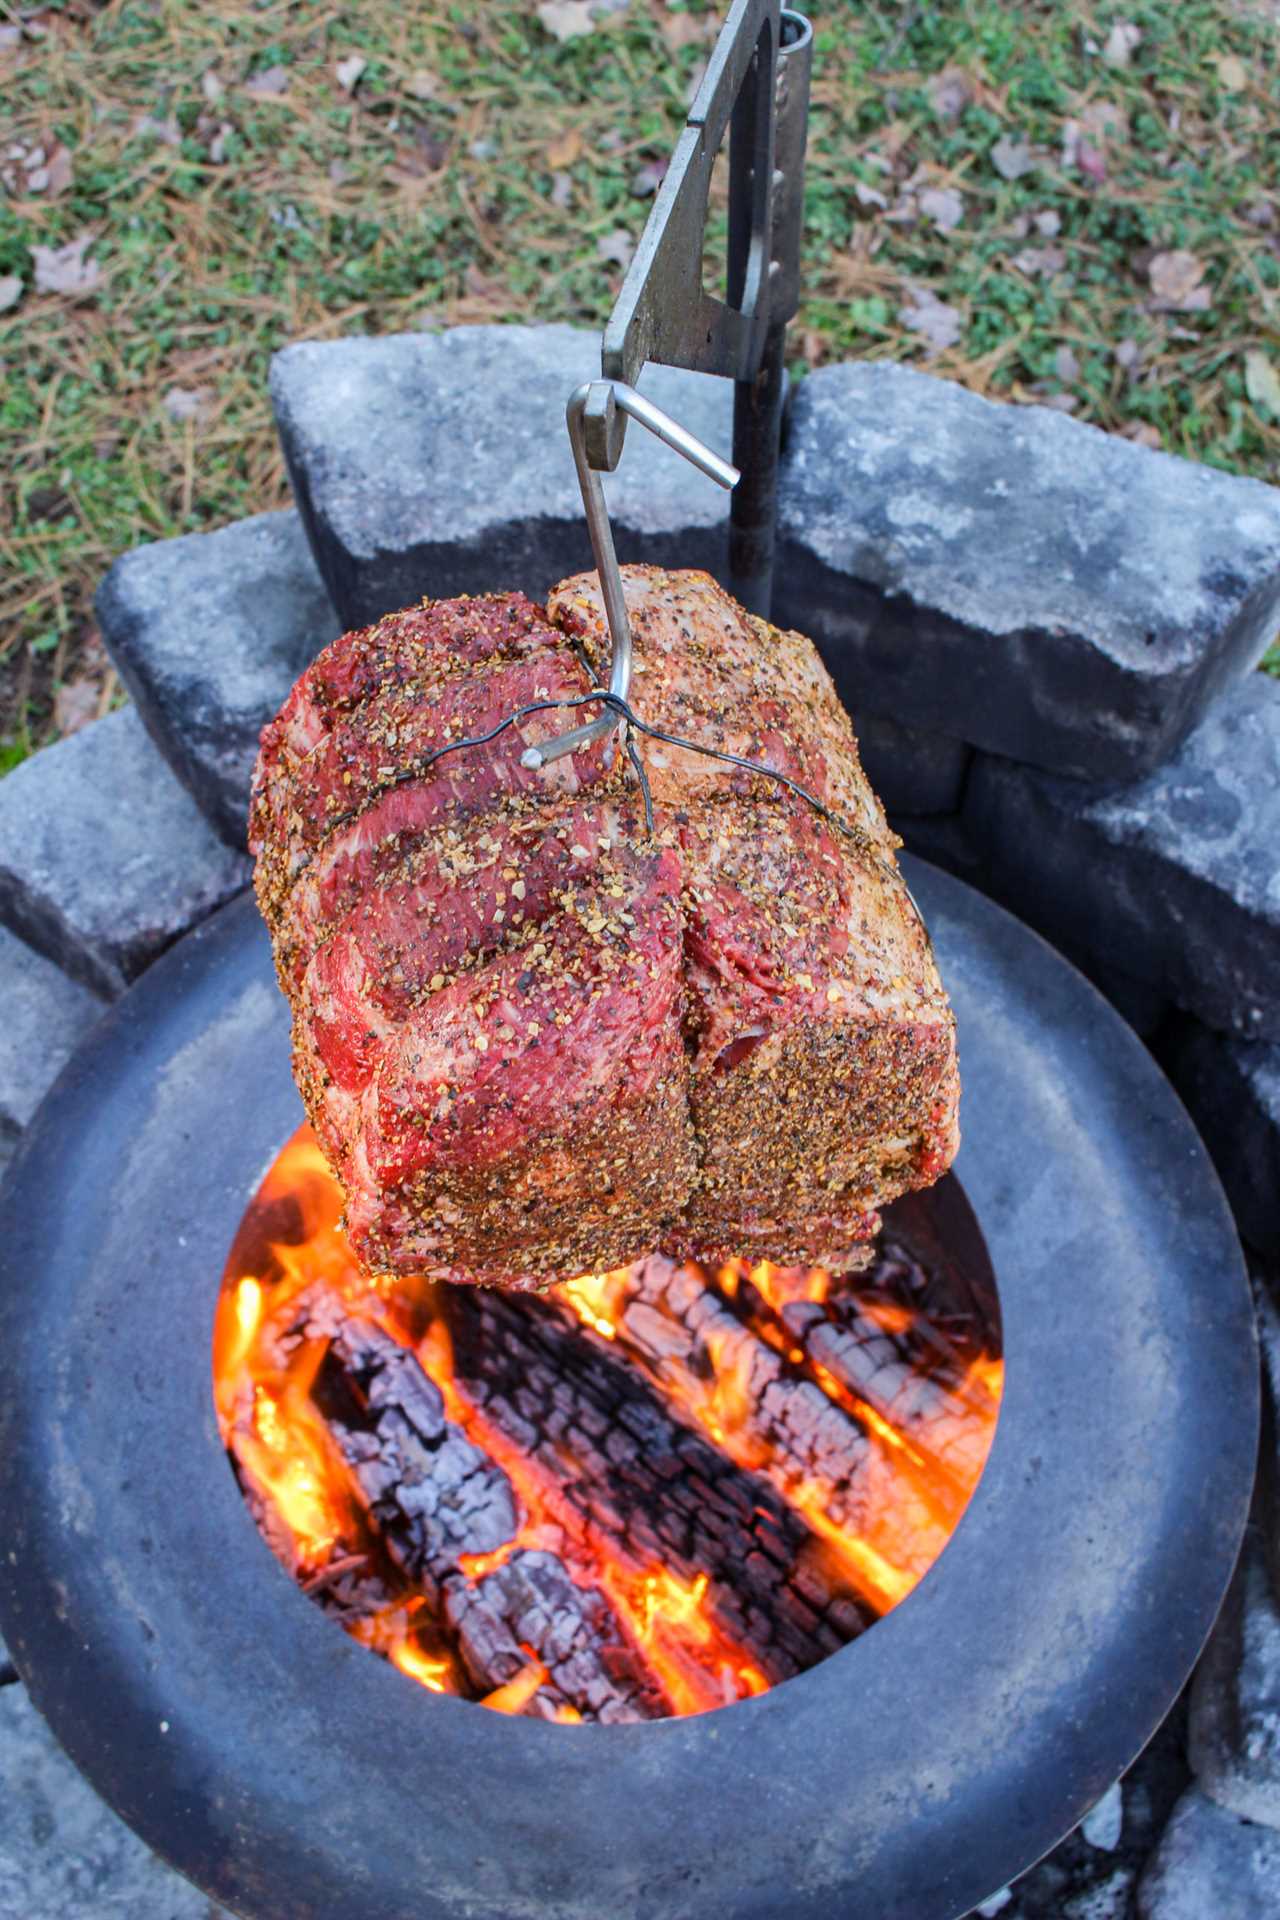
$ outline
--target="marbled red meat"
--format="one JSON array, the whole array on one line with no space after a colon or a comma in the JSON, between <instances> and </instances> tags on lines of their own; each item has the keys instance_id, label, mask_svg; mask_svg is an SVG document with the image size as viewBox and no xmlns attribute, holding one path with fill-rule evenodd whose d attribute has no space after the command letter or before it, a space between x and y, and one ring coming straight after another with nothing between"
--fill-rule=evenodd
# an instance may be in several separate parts
<instances>
[{"instance_id":1,"label":"marbled red meat","mask_svg":"<svg viewBox=\"0 0 1280 1920\"><path fill-rule=\"evenodd\" d=\"M809 641L748 616L705 575L629 567L623 570L635 644L634 709L655 726L768 765L809 787L843 826L765 776L636 735L656 809L650 835L634 774L616 737L533 773L519 764L523 749L582 718L565 706L533 714L487 745L427 758L528 702L585 694L608 651L596 577L567 580L540 609L517 593L428 603L336 640L302 677L262 740L251 821L258 893L294 1013L295 1069L312 1122L346 1194L348 1233L370 1268L524 1287L625 1263L649 1250L845 1266L876 1229L878 1205L944 1172L957 1146L954 1025L925 934L896 869L894 839L861 770L850 724Z\"/></svg>"}]
</instances>

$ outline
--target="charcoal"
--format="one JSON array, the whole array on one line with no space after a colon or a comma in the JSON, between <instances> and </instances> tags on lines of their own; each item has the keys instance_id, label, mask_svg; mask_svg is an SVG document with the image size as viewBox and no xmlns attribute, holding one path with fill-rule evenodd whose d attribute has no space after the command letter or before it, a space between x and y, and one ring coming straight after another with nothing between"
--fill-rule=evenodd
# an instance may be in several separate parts
<instances>
[{"instance_id":1,"label":"charcoal","mask_svg":"<svg viewBox=\"0 0 1280 1920\"><path fill-rule=\"evenodd\" d=\"M463 1552L490 1552L514 1538L518 1516L507 1476L444 1417L442 1396L411 1353L369 1322L347 1320L334 1339L315 1396L387 1552L400 1570L434 1596L437 1582ZM344 1388L347 1419L332 1413Z\"/></svg>"},{"instance_id":2,"label":"charcoal","mask_svg":"<svg viewBox=\"0 0 1280 1920\"><path fill-rule=\"evenodd\" d=\"M1015 760L1093 781L1135 780L1167 758L1205 714L1211 699L1256 662L1274 635L1280 608L1280 494L1265 484L1147 449L1046 409L990 402L952 383L889 363L821 368L798 386L780 479L776 617L811 634L859 703L915 729L938 730Z\"/></svg>"},{"instance_id":3,"label":"charcoal","mask_svg":"<svg viewBox=\"0 0 1280 1920\"><path fill-rule=\"evenodd\" d=\"M778 1630L790 1613L794 1622L819 1619L787 1585L808 1559L809 1529L768 1479L734 1464L708 1438L681 1428L671 1407L608 1346L553 1307L491 1291L459 1290L449 1303L458 1378L466 1393L494 1419L516 1376L550 1403L556 1387L569 1389L598 1410L617 1407L617 1422L581 1456L569 1462L561 1449L546 1458L555 1482L556 1518L571 1531L584 1515L609 1514L608 1532L641 1566L656 1557L685 1581L705 1572L711 1578L705 1604L729 1631L737 1624L732 1612L720 1614L723 1590L756 1591L771 1599L747 1650L770 1672L781 1643ZM843 1640L864 1629L872 1615L857 1603L836 1627ZM864 1457L866 1437L834 1407L845 1442ZM668 1481L665 1468L672 1459L684 1461L682 1477ZM800 1660L810 1666L818 1655L811 1636ZM688 1498L691 1478L707 1491L705 1497ZM644 1270L650 1276L671 1263L649 1262ZM841 1463L846 1475L855 1469L848 1459Z\"/></svg>"},{"instance_id":4,"label":"charcoal","mask_svg":"<svg viewBox=\"0 0 1280 1920\"><path fill-rule=\"evenodd\" d=\"M522 1549L472 1587L459 1579L448 1582L445 1615L459 1637L460 1648L470 1676L482 1693L511 1681L528 1663L531 1653L547 1667L548 1678L535 1697L535 1710L553 1718L557 1706L567 1704L583 1715L601 1719L650 1719L667 1712L667 1703L626 1640L601 1593L575 1584L558 1556L543 1550Z\"/></svg>"}]
</instances>

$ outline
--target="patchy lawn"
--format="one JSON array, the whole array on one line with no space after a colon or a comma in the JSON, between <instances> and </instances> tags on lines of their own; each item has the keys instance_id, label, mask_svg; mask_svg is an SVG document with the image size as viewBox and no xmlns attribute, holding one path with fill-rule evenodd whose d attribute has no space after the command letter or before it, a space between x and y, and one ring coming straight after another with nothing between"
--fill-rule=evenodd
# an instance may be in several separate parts
<instances>
[{"instance_id":1,"label":"patchy lawn","mask_svg":"<svg viewBox=\"0 0 1280 1920\"><path fill-rule=\"evenodd\" d=\"M264 389L269 354L288 339L485 320L566 318L594 326L606 315L723 8L616 0L458 0L439 8L366 0L358 9L273 0L220 15L189 0L72 0L23 17L0 0L0 556L0 766L104 708L117 692L92 626L91 593L110 558L136 542L218 524L288 499ZM1280 93L1273 0L1018 0L829 0L813 10L818 33L807 209L806 303L793 334L797 367L857 354L914 360L986 393L1047 400L1101 425L1235 471L1280 481Z\"/></svg>"}]
</instances>

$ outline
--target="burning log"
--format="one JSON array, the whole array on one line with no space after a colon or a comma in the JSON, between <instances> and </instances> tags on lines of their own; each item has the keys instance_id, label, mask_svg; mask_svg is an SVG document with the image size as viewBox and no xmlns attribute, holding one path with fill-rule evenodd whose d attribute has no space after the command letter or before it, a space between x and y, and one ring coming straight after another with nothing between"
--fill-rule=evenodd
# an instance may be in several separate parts
<instances>
[{"instance_id":1,"label":"burning log","mask_svg":"<svg viewBox=\"0 0 1280 1920\"><path fill-rule=\"evenodd\" d=\"M600 1337L587 1335L566 1313L497 1292L459 1292L448 1302L458 1386L508 1444L505 1463L592 1557L620 1553L637 1569L660 1565L688 1584L704 1581L705 1610L774 1681L810 1666L862 1630L874 1618L845 1584L825 1579L811 1528L773 1484L685 1425L662 1395Z\"/></svg>"},{"instance_id":2,"label":"burning log","mask_svg":"<svg viewBox=\"0 0 1280 1920\"><path fill-rule=\"evenodd\" d=\"M346 1319L338 1326L312 1391L373 1527L399 1572L418 1584L433 1606L439 1603L441 1579L459 1566L460 1555L489 1552L513 1540L518 1523L511 1485L502 1470L445 1417L444 1397L412 1353L367 1320Z\"/></svg>"},{"instance_id":3,"label":"burning log","mask_svg":"<svg viewBox=\"0 0 1280 1920\"><path fill-rule=\"evenodd\" d=\"M984 1459L996 1411L999 1364L986 1353L986 1309L947 1279L945 1258L883 1248L873 1273L833 1281L824 1271L732 1262L715 1273L660 1257L561 1284L545 1299L403 1281L379 1286L360 1273L340 1230L340 1198L314 1147L301 1133L279 1158L237 1237L218 1318L214 1373L221 1426L263 1533L301 1584L352 1633L424 1686L549 1719L629 1720L698 1711L763 1690L841 1647L908 1591L945 1544Z\"/></svg>"},{"instance_id":4,"label":"burning log","mask_svg":"<svg viewBox=\"0 0 1280 1920\"><path fill-rule=\"evenodd\" d=\"M529 1709L542 1717L620 1722L659 1717L670 1711L670 1705L598 1589L576 1585L560 1557L545 1550L521 1549L473 1586L461 1579L449 1582L445 1606L446 1618L457 1634L462 1657L473 1680L495 1705L491 1689L512 1685L530 1671L538 1683L528 1697Z\"/></svg>"}]
</instances>

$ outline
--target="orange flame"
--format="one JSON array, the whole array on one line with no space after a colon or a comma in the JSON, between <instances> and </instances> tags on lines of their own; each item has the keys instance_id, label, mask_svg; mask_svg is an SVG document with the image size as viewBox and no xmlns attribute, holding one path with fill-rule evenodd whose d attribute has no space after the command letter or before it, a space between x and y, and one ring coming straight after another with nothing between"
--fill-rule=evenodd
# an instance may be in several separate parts
<instances>
[{"instance_id":1,"label":"orange flame","mask_svg":"<svg viewBox=\"0 0 1280 1920\"><path fill-rule=\"evenodd\" d=\"M312 1392L328 1346L315 1332L335 1309L365 1316L414 1352L443 1395L447 1416L508 1475L520 1514L513 1537L490 1551L459 1555L457 1571L469 1584L483 1581L523 1548L553 1546L574 1578L604 1595L622 1633L676 1714L696 1713L767 1691L771 1678L725 1626L710 1576L637 1561L619 1542L590 1528L543 1461L526 1455L464 1391L456 1375L441 1294L420 1282L373 1282L357 1268L341 1229L342 1196L309 1129L303 1127L272 1164L233 1246L214 1328L214 1382L220 1428L248 1488L271 1516L270 1536L308 1592L338 1597L347 1629L427 1691L474 1696L475 1690L426 1594L392 1570ZM864 1278L854 1290L825 1271L732 1260L709 1282L699 1269L679 1269L672 1284L711 1286L710 1310L688 1328L673 1318L671 1348L642 1347L627 1315L643 1274L639 1267L584 1274L552 1288L550 1296L648 1378L677 1419L703 1430L735 1466L769 1482L812 1536L800 1553L829 1584L882 1613L905 1598L945 1545L986 1461L1003 1387L1003 1363L986 1352L958 1351L942 1323L931 1327L897 1299L878 1298ZM860 1447L854 1478L834 1485L808 1467L798 1480L795 1460L777 1442L759 1396L764 1378L817 1391L845 1418ZM854 1391L805 1349L810 1335L786 1309L800 1303L822 1310L802 1324L877 1327L900 1343L892 1366L869 1362ZM567 1725L583 1718L573 1704L534 1697L554 1679L534 1649L525 1646L526 1664L481 1703L511 1715L540 1709ZM359 1612L359 1594L385 1590L386 1605Z\"/></svg>"},{"instance_id":2,"label":"orange flame","mask_svg":"<svg viewBox=\"0 0 1280 1920\"><path fill-rule=\"evenodd\" d=\"M547 1668L537 1657L531 1655L527 1663L512 1679L485 1695L480 1704L498 1712L513 1715L520 1714L550 1677Z\"/></svg>"}]
</instances>

